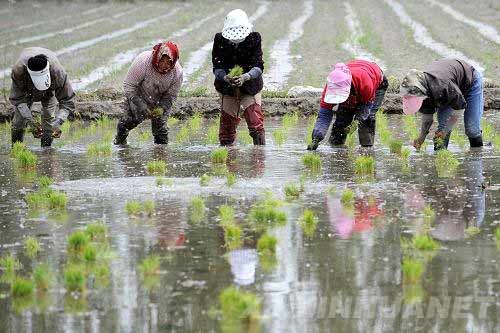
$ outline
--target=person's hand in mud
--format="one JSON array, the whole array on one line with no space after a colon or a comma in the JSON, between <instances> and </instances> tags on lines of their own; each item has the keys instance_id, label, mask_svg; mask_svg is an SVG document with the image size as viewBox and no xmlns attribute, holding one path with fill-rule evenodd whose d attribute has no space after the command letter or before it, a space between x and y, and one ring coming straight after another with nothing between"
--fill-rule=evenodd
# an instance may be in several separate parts
<instances>
[{"instance_id":1,"label":"person's hand in mud","mask_svg":"<svg viewBox=\"0 0 500 333\"><path fill-rule=\"evenodd\" d=\"M414 148L418 151L420 150L423 143L424 142L419 139L415 139L412 144Z\"/></svg>"},{"instance_id":2,"label":"person's hand in mud","mask_svg":"<svg viewBox=\"0 0 500 333\"><path fill-rule=\"evenodd\" d=\"M228 75L225 75L224 77L224 81L232 86L236 86L235 82L234 81L235 78L232 77Z\"/></svg>"},{"instance_id":3,"label":"person's hand in mud","mask_svg":"<svg viewBox=\"0 0 500 333\"><path fill-rule=\"evenodd\" d=\"M310 143L307 147L307 150L313 151L317 150L318 146L319 146L320 140L316 138L313 138L311 144Z\"/></svg>"},{"instance_id":4,"label":"person's hand in mud","mask_svg":"<svg viewBox=\"0 0 500 333\"><path fill-rule=\"evenodd\" d=\"M246 73L239 76L236 76L233 80L234 84L239 87L240 87L247 81L251 79L251 77L249 73Z\"/></svg>"},{"instance_id":5,"label":"person's hand in mud","mask_svg":"<svg viewBox=\"0 0 500 333\"><path fill-rule=\"evenodd\" d=\"M62 125L63 121L59 119L56 119L52 122L51 127L52 125L52 137L55 138L60 138L62 133L60 126Z\"/></svg>"},{"instance_id":6,"label":"person's hand in mud","mask_svg":"<svg viewBox=\"0 0 500 333\"><path fill-rule=\"evenodd\" d=\"M38 139L42 137L43 131L42 127L41 127L40 123L36 122L30 125L30 130L34 137Z\"/></svg>"}]
</instances>

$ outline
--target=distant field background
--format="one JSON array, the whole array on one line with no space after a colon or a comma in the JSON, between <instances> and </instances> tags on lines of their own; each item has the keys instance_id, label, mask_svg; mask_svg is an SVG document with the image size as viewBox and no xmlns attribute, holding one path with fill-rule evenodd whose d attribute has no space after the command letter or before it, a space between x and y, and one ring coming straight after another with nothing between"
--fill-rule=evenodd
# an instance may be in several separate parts
<instances>
[{"instance_id":1,"label":"distant field background","mask_svg":"<svg viewBox=\"0 0 500 333\"><path fill-rule=\"evenodd\" d=\"M376 2L367 0L339 1L310 0L304 1L172 1L87 3L79 1L49 2L21 2L0 4L0 84L5 91L10 87L10 68L23 48L31 46L42 46L57 52L77 90L91 90L108 87L120 88L133 57L143 50L151 48L156 41L169 39L178 42L181 50L181 62L185 70L184 91L214 92L210 58L211 44L214 34L221 30L225 16L231 9L240 8L246 11L263 38L266 90L286 91L296 85L321 87L332 64L358 57L373 59L382 65L387 75L401 77L409 68L421 68L433 60L447 56L459 56L483 69L487 78L497 81L500 73L500 2L492 0L473 1L431 0L385 0Z\"/></svg>"}]
</instances>

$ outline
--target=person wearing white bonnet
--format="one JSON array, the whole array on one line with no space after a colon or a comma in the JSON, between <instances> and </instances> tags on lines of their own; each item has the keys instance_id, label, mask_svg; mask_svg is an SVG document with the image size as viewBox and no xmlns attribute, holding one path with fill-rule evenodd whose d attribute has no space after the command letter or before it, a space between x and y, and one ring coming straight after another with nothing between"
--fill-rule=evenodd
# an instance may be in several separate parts
<instances>
[{"instance_id":1,"label":"person wearing white bonnet","mask_svg":"<svg viewBox=\"0 0 500 333\"><path fill-rule=\"evenodd\" d=\"M261 35L254 31L246 13L239 8L228 13L225 19L222 32L215 34L212 55L213 71L215 78L214 85L220 96L220 104L221 114L220 121L219 140L221 145L232 145L236 137L236 129L240 120L240 115L244 116L251 136L255 145L265 145L264 117L261 104L261 91L263 87L262 75L264 68L264 63L262 58ZM231 70L238 65L244 72L232 75Z\"/></svg>"},{"instance_id":2,"label":"person wearing white bonnet","mask_svg":"<svg viewBox=\"0 0 500 333\"><path fill-rule=\"evenodd\" d=\"M31 47L23 50L18 61L13 65L11 77L12 82L9 100L14 107L11 136L12 144L23 141L25 127L29 126L35 138L41 138L41 147L50 147L54 136L58 138L61 134L60 127L75 110L74 93L69 80L65 71L54 53L48 49L37 47ZM41 102L42 106L41 118L42 124L37 124L30 110L34 102ZM52 118L55 113L55 119Z\"/></svg>"}]
</instances>

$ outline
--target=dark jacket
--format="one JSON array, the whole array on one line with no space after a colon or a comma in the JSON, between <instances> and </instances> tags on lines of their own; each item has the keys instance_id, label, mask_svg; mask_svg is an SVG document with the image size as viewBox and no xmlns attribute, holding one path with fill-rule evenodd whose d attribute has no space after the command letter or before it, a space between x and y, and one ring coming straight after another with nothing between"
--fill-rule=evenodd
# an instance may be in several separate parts
<instances>
[{"instance_id":1,"label":"dark jacket","mask_svg":"<svg viewBox=\"0 0 500 333\"><path fill-rule=\"evenodd\" d=\"M455 110L465 109L466 105L465 97L471 88L475 69L463 60L453 59L442 59L432 63L424 70L427 86L429 98L425 99L420 112L425 113L434 113L438 109L449 107Z\"/></svg>"},{"instance_id":2,"label":"dark jacket","mask_svg":"<svg viewBox=\"0 0 500 333\"><path fill-rule=\"evenodd\" d=\"M223 69L227 73L236 65L241 66L246 73L254 67L259 67L263 72L264 68L264 63L262 58L261 35L257 32L251 32L242 43L235 44L224 38L220 32L215 35L212 53L212 61L214 70L219 69ZM254 95L260 92L263 87L263 80L261 75L258 78L246 81L240 88L242 94ZM224 81L215 79L214 85L217 91L225 95L235 96L235 88Z\"/></svg>"}]
</instances>

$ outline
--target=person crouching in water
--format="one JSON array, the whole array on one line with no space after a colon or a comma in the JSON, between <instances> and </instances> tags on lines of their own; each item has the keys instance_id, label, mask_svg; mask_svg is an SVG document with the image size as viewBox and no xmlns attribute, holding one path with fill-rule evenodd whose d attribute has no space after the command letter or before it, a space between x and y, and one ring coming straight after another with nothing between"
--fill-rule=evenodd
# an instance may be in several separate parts
<instances>
[{"instance_id":1,"label":"person crouching in water","mask_svg":"<svg viewBox=\"0 0 500 333\"><path fill-rule=\"evenodd\" d=\"M254 145L265 145L264 117L261 105L261 91L263 87L262 74L265 66L262 59L261 36L258 32L252 32L252 25L244 11L237 9L230 12L226 17L222 32L215 35L212 54L213 72L215 76L214 86L220 95L220 105L221 112L219 134L220 145L232 145L236 137L236 130L240 120L240 115L243 114L253 141ZM231 70L236 66L240 66L244 71L233 77L229 75Z\"/></svg>"},{"instance_id":2,"label":"person crouching in water","mask_svg":"<svg viewBox=\"0 0 500 333\"><path fill-rule=\"evenodd\" d=\"M434 150L447 149L452 129L462 111L464 118L465 134L468 136L471 148L483 146L481 126L481 119L484 107L483 94L483 78L481 73L471 65L462 60L448 58L435 61L428 65L424 72L412 68L401 82L400 92L403 97L403 112L409 116L419 111L422 115L422 122L420 134L413 144L418 151L425 139L433 123L433 115L437 112L438 126L434 136Z\"/></svg>"},{"instance_id":3,"label":"person crouching in water","mask_svg":"<svg viewBox=\"0 0 500 333\"><path fill-rule=\"evenodd\" d=\"M41 138L41 147L50 147L54 137L59 138L61 134L60 126L66 121L69 115L73 115L75 108L74 97L75 95L65 70L53 52L47 49L39 47L31 47L23 50L18 60L12 68L11 76L12 82L9 99L14 108L11 136L12 144L23 141L25 128L29 127L35 138ZM41 124L34 119L30 109L34 102L41 102L42 106L41 115Z\"/></svg>"},{"instance_id":4,"label":"person crouching in water","mask_svg":"<svg viewBox=\"0 0 500 333\"><path fill-rule=\"evenodd\" d=\"M374 143L376 121L375 116L383 101L388 86L388 82L379 66L375 63L364 60L354 60L346 64L338 62L329 75L322 95L319 114L312 135L312 142L306 149L311 150L316 150L319 144L324 138L332 120L334 112L336 116L329 140L333 146L341 146L345 143L350 126L355 118L358 122L358 133L360 146L371 147ZM337 111L332 110L338 104Z\"/></svg>"},{"instance_id":5,"label":"person crouching in water","mask_svg":"<svg viewBox=\"0 0 500 333\"><path fill-rule=\"evenodd\" d=\"M151 118L152 131L155 144L168 144L168 131L167 122L173 103L178 96L183 78L183 71L180 63L178 46L172 42L164 42L154 46L152 51L145 51L138 55L133 62L124 81L123 87L126 100L124 104L124 114L117 126L117 133L114 141L115 145L127 145L127 137L130 130L136 127L146 119Z\"/></svg>"}]
</instances>

